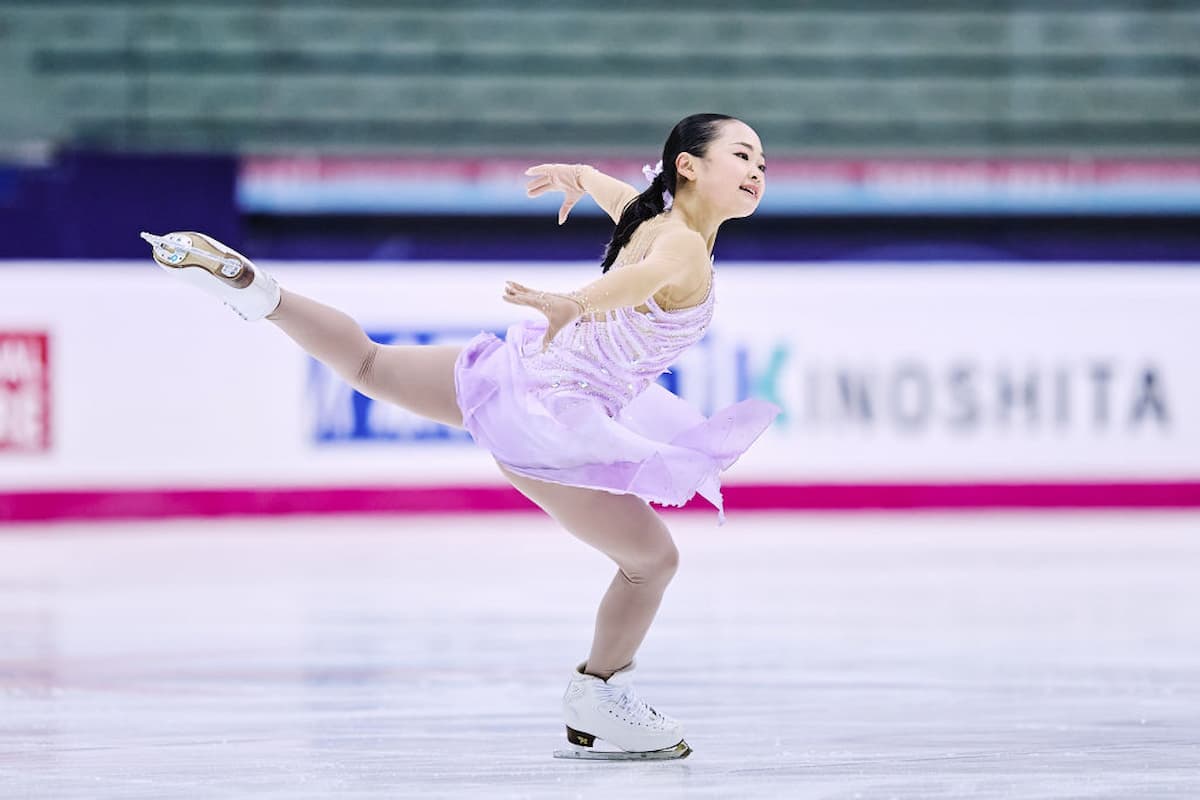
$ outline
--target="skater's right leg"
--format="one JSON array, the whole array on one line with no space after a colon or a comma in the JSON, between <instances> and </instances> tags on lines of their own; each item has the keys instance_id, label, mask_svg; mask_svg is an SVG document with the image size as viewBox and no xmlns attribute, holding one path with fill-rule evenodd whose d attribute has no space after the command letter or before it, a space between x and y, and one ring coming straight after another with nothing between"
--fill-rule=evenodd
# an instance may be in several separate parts
<instances>
[{"instance_id":1,"label":"skater's right leg","mask_svg":"<svg viewBox=\"0 0 1200 800\"><path fill-rule=\"evenodd\" d=\"M252 321L267 317L309 353L326 364L361 393L394 404L441 423L462 427L462 420L456 397L454 367L460 348L437 346L383 346L370 340L358 324L341 311L280 288L274 280L237 251L204 234L192 231L171 233L164 236L143 233L141 237L153 246L153 257L160 267L220 299L242 318Z\"/></svg>"},{"instance_id":2,"label":"skater's right leg","mask_svg":"<svg viewBox=\"0 0 1200 800\"><path fill-rule=\"evenodd\" d=\"M267 318L316 359L327 365L355 389L370 397L397 405L427 418L446 424L461 427L462 419L455 392L454 367L460 348L452 346L410 346L382 345L370 340L360 326L344 312L287 290L281 290L281 302Z\"/></svg>"}]
</instances>

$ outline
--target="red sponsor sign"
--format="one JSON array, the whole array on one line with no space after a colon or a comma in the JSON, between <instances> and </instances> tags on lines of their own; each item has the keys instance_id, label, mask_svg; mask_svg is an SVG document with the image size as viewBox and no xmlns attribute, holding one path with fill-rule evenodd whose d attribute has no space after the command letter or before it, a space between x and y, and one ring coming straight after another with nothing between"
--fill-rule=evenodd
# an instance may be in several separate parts
<instances>
[{"instance_id":1,"label":"red sponsor sign","mask_svg":"<svg viewBox=\"0 0 1200 800\"><path fill-rule=\"evenodd\" d=\"M0 331L0 451L44 451L50 448L50 392L48 335L44 333Z\"/></svg>"}]
</instances>

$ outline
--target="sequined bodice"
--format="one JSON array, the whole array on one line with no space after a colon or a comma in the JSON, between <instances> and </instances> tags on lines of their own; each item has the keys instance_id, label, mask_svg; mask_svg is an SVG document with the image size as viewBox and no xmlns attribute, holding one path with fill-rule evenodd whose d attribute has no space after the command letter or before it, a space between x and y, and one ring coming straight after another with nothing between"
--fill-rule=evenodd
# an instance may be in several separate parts
<instances>
[{"instance_id":1,"label":"sequined bodice","mask_svg":"<svg viewBox=\"0 0 1200 800\"><path fill-rule=\"evenodd\" d=\"M683 352L702 338L712 317L714 302L714 288L711 280L708 293L702 303L683 309L664 310L650 297L645 312L624 308L579 319L575 325L560 332L546 352L527 353L525 367L537 383L539 398L566 400L575 399L601 402L610 417L658 378ZM617 269L644 259L655 237L650 234L655 226L648 222L639 227L619 255L612 268Z\"/></svg>"}]
</instances>

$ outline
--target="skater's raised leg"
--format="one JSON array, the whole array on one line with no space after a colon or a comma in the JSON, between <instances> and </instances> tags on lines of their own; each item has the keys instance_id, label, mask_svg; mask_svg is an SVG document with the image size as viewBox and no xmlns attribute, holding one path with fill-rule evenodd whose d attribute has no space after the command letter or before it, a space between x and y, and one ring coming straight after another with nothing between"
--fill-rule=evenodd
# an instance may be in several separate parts
<instances>
[{"instance_id":1,"label":"skater's raised leg","mask_svg":"<svg viewBox=\"0 0 1200 800\"><path fill-rule=\"evenodd\" d=\"M460 348L455 346L419 345L381 345L369 339L357 322L340 310L284 289L279 305L267 318L310 354L329 367L355 389L370 397L397 405L422 416L445 424L462 427L462 419L455 392L454 365Z\"/></svg>"},{"instance_id":2,"label":"skater's raised leg","mask_svg":"<svg viewBox=\"0 0 1200 800\"><path fill-rule=\"evenodd\" d=\"M435 421L461 427L462 420L455 393L454 364L460 348L449 346L395 346L375 344L351 317L332 307L280 288L274 279L241 254L205 234L190 231L169 233L164 236L143 233L141 237L151 244L155 261L169 272L217 297L244 319L254 321L266 317L314 357L326 364L355 389L380 401L390 402Z\"/></svg>"}]
</instances>

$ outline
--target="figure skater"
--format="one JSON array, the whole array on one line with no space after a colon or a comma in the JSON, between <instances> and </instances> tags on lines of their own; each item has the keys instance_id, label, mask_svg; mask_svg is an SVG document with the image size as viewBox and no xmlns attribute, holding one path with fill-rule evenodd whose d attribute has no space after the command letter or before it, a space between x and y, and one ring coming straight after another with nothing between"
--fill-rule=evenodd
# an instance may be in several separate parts
<instances>
[{"instance_id":1,"label":"figure skater","mask_svg":"<svg viewBox=\"0 0 1200 800\"><path fill-rule=\"evenodd\" d=\"M648 706L629 683L634 660L677 566L678 551L666 526L649 504L681 505L698 492L723 514L719 477L769 425L780 409L756 398L741 401L707 418L655 381L679 355L702 338L712 316L715 296L711 253L719 226L726 220L750 216L759 205L765 185L764 156L758 135L746 123L724 115L698 114L681 120L666 139L659 166L645 170L651 186L642 192L587 165L545 164L529 168L528 197L561 190L560 225L585 192L617 223L597 280L565 295L507 282L503 300L535 309L546 319L512 325L504 340L483 332L464 346L385 346L372 342L346 314L285 289L243 255L198 232L145 235L158 265L217 296L247 321L266 318L360 392L448 425L463 427L491 453L508 481L570 532L610 557L619 567L599 607L590 654L573 672L562 702L569 748L554 755L585 758L682 758L690 753L680 723Z\"/></svg>"}]
</instances>

